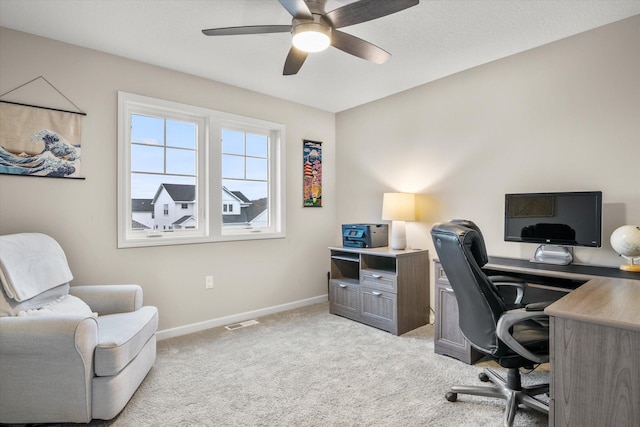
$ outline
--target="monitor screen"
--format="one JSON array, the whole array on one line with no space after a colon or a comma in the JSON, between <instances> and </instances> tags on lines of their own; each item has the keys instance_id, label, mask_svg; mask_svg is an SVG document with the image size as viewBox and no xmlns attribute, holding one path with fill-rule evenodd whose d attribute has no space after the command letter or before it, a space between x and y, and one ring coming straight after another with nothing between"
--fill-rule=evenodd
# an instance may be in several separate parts
<instances>
[{"instance_id":1,"label":"monitor screen","mask_svg":"<svg viewBox=\"0 0 640 427\"><path fill-rule=\"evenodd\" d=\"M526 193L505 195L505 241L571 246L601 247L602 209L602 192L598 191L587 192Z\"/></svg>"}]
</instances>

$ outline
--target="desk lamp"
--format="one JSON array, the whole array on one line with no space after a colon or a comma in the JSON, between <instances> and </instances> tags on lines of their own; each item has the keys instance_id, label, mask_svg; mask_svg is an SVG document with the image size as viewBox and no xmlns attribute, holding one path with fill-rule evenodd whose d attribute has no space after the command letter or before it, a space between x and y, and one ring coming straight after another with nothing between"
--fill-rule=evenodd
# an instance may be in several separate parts
<instances>
[{"instance_id":1,"label":"desk lamp","mask_svg":"<svg viewBox=\"0 0 640 427\"><path fill-rule=\"evenodd\" d=\"M634 264L634 258L640 258L640 226L629 225L625 225L618 228L611 234L610 241L614 250L623 257L630 260L630 264L621 264L619 269L633 272L640 272L640 264Z\"/></svg>"},{"instance_id":2,"label":"desk lamp","mask_svg":"<svg viewBox=\"0 0 640 427\"><path fill-rule=\"evenodd\" d=\"M384 193L383 197L382 220L392 220L391 231L391 247L395 250L401 250L406 248L406 236L405 221L415 221L415 195L408 193Z\"/></svg>"}]
</instances>

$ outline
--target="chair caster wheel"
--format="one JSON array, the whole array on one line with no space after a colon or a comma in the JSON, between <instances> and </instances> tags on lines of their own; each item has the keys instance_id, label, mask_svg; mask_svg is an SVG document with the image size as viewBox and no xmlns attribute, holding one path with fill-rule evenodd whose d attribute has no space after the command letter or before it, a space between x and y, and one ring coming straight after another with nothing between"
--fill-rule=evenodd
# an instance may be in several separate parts
<instances>
[{"instance_id":1,"label":"chair caster wheel","mask_svg":"<svg viewBox=\"0 0 640 427\"><path fill-rule=\"evenodd\" d=\"M450 402L455 402L457 399L457 393L451 392L447 392L445 395L446 400Z\"/></svg>"},{"instance_id":2,"label":"chair caster wheel","mask_svg":"<svg viewBox=\"0 0 640 427\"><path fill-rule=\"evenodd\" d=\"M490 379L486 373L482 372L478 375L479 380L483 382L489 382L490 380Z\"/></svg>"}]
</instances>

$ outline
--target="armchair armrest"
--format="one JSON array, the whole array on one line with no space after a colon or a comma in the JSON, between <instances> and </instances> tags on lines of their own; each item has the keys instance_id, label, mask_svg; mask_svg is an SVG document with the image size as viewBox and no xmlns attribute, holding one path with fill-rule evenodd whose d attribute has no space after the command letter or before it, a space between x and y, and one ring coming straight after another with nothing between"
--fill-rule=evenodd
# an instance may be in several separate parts
<instances>
[{"instance_id":1,"label":"armchair armrest","mask_svg":"<svg viewBox=\"0 0 640 427\"><path fill-rule=\"evenodd\" d=\"M2 381L0 396L0 423L23 423L26 413L34 423L47 422L60 417L80 423L85 423L91 420L91 383L93 376L93 354L98 341L98 326L95 318L74 315L37 316L39 317L0 317L0 377Z\"/></svg>"},{"instance_id":2,"label":"armchair armrest","mask_svg":"<svg viewBox=\"0 0 640 427\"><path fill-rule=\"evenodd\" d=\"M489 278L498 289L509 286L510 287L516 288L516 296L513 302L515 304L520 304L523 298L526 285L525 281L521 279L516 278L509 276L504 276L501 275L497 276L489 276Z\"/></svg>"},{"instance_id":3,"label":"armchair armrest","mask_svg":"<svg viewBox=\"0 0 640 427\"><path fill-rule=\"evenodd\" d=\"M90 306L91 310L101 315L129 312L135 311L142 307L143 297L142 288L138 285L128 284L130 285L104 285L82 286L71 286L69 293L81 299Z\"/></svg>"},{"instance_id":4,"label":"armchair armrest","mask_svg":"<svg viewBox=\"0 0 640 427\"><path fill-rule=\"evenodd\" d=\"M524 321L530 320L546 322L549 317L540 311L527 311L524 308L511 310L506 311L498 321L497 326L497 336L502 341L510 348L517 353L530 360L539 363L545 363L549 361L549 355L537 355L523 347L513 336L510 329L515 325Z\"/></svg>"},{"instance_id":5,"label":"armchair armrest","mask_svg":"<svg viewBox=\"0 0 640 427\"><path fill-rule=\"evenodd\" d=\"M53 316L17 317L13 316L0 317L0 354L4 355L13 354L50 354L60 351L67 351L72 348L75 352L76 347L86 347L92 353L98 341L97 334L97 322L93 316L81 317L77 315L57 315Z\"/></svg>"}]
</instances>

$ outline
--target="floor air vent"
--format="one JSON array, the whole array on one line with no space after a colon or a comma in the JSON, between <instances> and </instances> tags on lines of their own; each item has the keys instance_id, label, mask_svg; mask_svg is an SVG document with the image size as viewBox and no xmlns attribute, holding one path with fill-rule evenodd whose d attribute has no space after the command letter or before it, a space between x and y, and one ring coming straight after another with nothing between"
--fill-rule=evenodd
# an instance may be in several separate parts
<instances>
[{"instance_id":1,"label":"floor air vent","mask_svg":"<svg viewBox=\"0 0 640 427\"><path fill-rule=\"evenodd\" d=\"M231 331L234 330L254 325L259 324L259 322L255 320L250 320L242 322L241 322L225 326L226 329Z\"/></svg>"}]
</instances>

